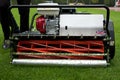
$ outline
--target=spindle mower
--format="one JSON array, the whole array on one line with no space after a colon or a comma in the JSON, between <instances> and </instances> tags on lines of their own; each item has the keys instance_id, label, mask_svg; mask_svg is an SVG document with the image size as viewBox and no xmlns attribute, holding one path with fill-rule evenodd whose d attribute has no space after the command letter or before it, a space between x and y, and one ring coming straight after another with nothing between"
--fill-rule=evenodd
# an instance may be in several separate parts
<instances>
[{"instance_id":1,"label":"spindle mower","mask_svg":"<svg viewBox=\"0 0 120 80\"><path fill-rule=\"evenodd\" d=\"M110 15L110 11L108 7L101 5L81 5L83 6L75 5L59 5L56 3L42 3L38 5L32 5L26 6L28 5L19 6L21 5L15 6L11 6L11 8L26 7L37 9L37 13L34 14L32 18L30 26L29 31L23 32L24 33L13 34L11 38L11 63L14 64L28 64L53 65L65 65L86 66L105 66L109 65L111 60L114 58L115 52L115 46L114 29L113 22L109 19ZM106 15L100 14L95 14L83 12L78 12L75 10L79 8L104 8L106 12ZM34 26L33 23L37 23Z\"/></svg>"}]
</instances>

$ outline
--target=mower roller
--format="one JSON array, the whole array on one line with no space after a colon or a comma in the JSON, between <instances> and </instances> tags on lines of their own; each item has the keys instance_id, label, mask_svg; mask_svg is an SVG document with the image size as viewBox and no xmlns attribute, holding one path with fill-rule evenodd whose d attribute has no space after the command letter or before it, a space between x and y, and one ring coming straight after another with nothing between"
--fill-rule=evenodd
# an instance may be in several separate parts
<instances>
[{"instance_id":1,"label":"mower roller","mask_svg":"<svg viewBox=\"0 0 120 80\"><path fill-rule=\"evenodd\" d=\"M106 66L110 64L110 60L114 58L115 50L115 49L114 28L113 23L110 19L109 21L110 12L108 7L101 5L85 5L81 6L75 5L59 5L56 3L42 3L38 5L32 5L28 6L24 5L20 6L20 5L15 6L11 6L10 9L14 8L23 7L33 8L37 9L37 13L34 14L32 18L30 27L28 31L21 33L17 34L13 34L11 38L11 45L12 43L11 50L11 58L12 56L11 63L14 64L33 64L62 65L66 65L87 66ZM81 12L79 13L75 10L79 8L104 8L106 11L106 15L100 14L98 14L87 13ZM34 26L33 23L37 23Z\"/></svg>"}]
</instances>

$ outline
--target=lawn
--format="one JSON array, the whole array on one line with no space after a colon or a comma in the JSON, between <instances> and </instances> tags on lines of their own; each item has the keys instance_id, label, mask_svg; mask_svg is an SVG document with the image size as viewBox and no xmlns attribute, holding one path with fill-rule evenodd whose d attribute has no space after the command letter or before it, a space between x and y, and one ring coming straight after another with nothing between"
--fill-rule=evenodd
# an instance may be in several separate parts
<instances>
[{"instance_id":1,"label":"lawn","mask_svg":"<svg viewBox=\"0 0 120 80\"><path fill-rule=\"evenodd\" d=\"M0 80L120 80L120 75L119 77L120 71L120 53L120 42L119 44L120 38L118 37L120 34L120 16L120 12L111 11L111 20L113 20L114 24L115 31L116 43L116 54L114 58L111 62L111 66L107 67L89 67L84 67L66 66L36 66L14 65L10 64L10 54L9 49L7 50L2 49L3 35L2 30L0 25L0 29L0 61ZM105 12L102 10L97 9L93 10L89 10L95 12ZM29 15L33 15L34 10L31 10L31 14ZM15 16L17 12L18 11L14 11ZM20 18L16 18L17 20ZM18 23L20 22L18 21L17 21Z\"/></svg>"}]
</instances>

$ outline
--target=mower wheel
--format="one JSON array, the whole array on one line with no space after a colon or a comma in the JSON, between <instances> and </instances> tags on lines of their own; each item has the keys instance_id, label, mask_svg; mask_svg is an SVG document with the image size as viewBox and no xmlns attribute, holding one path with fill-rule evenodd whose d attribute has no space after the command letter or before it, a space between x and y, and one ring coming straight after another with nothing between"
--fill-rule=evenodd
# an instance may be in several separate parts
<instances>
[{"instance_id":1,"label":"mower wheel","mask_svg":"<svg viewBox=\"0 0 120 80\"><path fill-rule=\"evenodd\" d=\"M110 57L109 55L110 59L113 59L115 55L115 38L114 29L114 25L112 21L110 19L108 26L108 28L111 40L110 39L109 51Z\"/></svg>"}]
</instances>

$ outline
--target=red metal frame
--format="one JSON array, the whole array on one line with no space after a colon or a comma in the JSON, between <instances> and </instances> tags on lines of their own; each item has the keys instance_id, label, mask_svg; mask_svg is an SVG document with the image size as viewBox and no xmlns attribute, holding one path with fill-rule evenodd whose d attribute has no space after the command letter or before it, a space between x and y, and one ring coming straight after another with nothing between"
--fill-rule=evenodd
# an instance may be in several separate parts
<instances>
[{"instance_id":1,"label":"red metal frame","mask_svg":"<svg viewBox=\"0 0 120 80\"><path fill-rule=\"evenodd\" d=\"M104 46L103 41L89 41L91 40L86 41L72 40L54 40L56 41L52 40L28 40L26 41L19 41L17 47L17 52L21 52L19 53L19 56L20 54L19 58L43 58L52 59L50 58L55 59L92 59L90 58L95 59L103 59L103 56L77 56L77 53L78 55L81 54L90 53L88 54L97 53L95 54L99 53L103 54L104 52ZM28 52L43 53L41 54L43 55L35 55L31 54L33 55L27 54L21 55L22 52L26 52L30 53ZM62 54L63 53L76 54L75 56L69 55L71 56L63 55L54 55L55 54ZM48 55L44 55L43 54L47 54L48 54ZM49 54L52 54L53 54L53 55L49 55Z\"/></svg>"}]
</instances>

